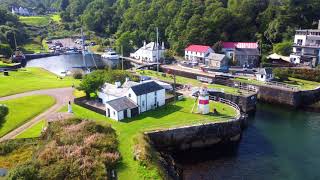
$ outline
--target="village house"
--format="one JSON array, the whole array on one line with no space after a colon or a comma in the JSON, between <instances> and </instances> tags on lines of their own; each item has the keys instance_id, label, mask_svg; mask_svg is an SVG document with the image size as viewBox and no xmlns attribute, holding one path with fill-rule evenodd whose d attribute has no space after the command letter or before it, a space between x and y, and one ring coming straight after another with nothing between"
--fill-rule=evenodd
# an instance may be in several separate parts
<instances>
[{"instance_id":1,"label":"village house","mask_svg":"<svg viewBox=\"0 0 320 180\"><path fill-rule=\"evenodd\" d=\"M130 54L130 58L131 57L135 59L143 61L141 62L155 63L161 60L162 59L164 59L165 50L166 50L163 42L162 41L162 45L158 44L154 42L151 42L148 44L147 45L145 40L143 43L143 47L142 47L135 52Z\"/></svg>"},{"instance_id":2,"label":"village house","mask_svg":"<svg viewBox=\"0 0 320 180\"><path fill-rule=\"evenodd\" d=\"M258 49L258 43L256 42L222 42L222 47L221 51L230 59L233 59L236 48L241 49Z\"/></svg>"},{"instance_id":3,"label":"village house","mask_svg":"<svg viewBox=\"0 0 320 180\"><path fill-rule=\"evenodd\" d=\"M290 59L292 63L298 64L302 63L306 65L309 65L314 67L319 64L320 58L320 22L319 20L318 29L312 29L296 30L293 46L293 52L290 56Z\"/></svg>"},{"instance_id":4,"label":"village house","mask_svg":"<svg viewBox=\"0 0 320 180\"><path fill-rule=\"evenodd\" d=\"M249 67L253 68L255 67L259 67L260 61L260 53L258 49L246 48L236 48L234 52L233 61L234 62L236 66L245 67L243 68Z\"/></svg>"},{"instance_id":5,"label":"village house","mask_svg":"<svg viewBox=\"0 0 320 180\"><path fill-rule=\"evenodd\" d=\"M141 82L139 83L127 80L122 86L120 82L117 82L114 84L105 83L104 85L98 93L98 96L101 100L106 106L106 116L118 121L126 118L130 118L135 116L143 112L154 109L161 106L165 105L165 89L160 85L154 81Z\"/></svg>"},{"instance_id":6,"label":"village house","mask_svg":"<svg viewBox=\"0 0 320 180\"><path fill-rule=\"evenodd\" d=\"M256 79L259 81L265 82L272 81L274 77L273 74L272 69L270 68L259 68L257 73L256 74Z\"/></svg>"},{"instance_id":7,"label":"village house","mask_svg":"<svg viewBox=\"0 0 320 180\"><path fill-rule=\"evenodd\" d=\"M205 59L205 64L211 68L217 69L219 70L223 70L228 69L228 58L225 56L227 55L214 53L209 53L209 54Z\"/></svg>"},{"instance_id":8,"label":"village house","mask_svg":"<svg viewBox=\"0 0 320 180\"><path fill-rule=\"evenodd\" d=\"M37 14L35 13L30 10L26 8L21 7L17 8L18 7L12 7L11 12L13 13L11 14L26 16L34 16Z\"/></svg>"},{"instance_id":9,"label":"village house","mask_svg":"<svg viewBox=\"0 0 320 180\"><path fill-rule=\"evenodd\" d=\"M287 66L287 67L295 65L291 62L291 61L289 56L284 56L274 53L272 54L268 56L267 55L268 62L275 66Z\"/></svg>"},{"instance_id":10,"label":"village house","mask_svg":"<svg viewBox=\"0 0 320 180\"><path fill-rule=\"evenodd\" d=\"M205 59L209 54L214 52L212 48L210 46L200 45L190 45L186 48L185 49L185 59L191 61L205 64Z\"/></svg>"}]
</instances>

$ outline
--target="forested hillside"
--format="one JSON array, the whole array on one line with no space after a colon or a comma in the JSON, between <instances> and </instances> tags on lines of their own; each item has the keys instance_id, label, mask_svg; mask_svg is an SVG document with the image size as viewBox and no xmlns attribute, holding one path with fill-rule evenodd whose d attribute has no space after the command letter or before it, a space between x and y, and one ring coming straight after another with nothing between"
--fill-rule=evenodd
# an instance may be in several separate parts
<instances>
[{"instance_id":1,"label":"forested hillside","mask_svg":"<svg viewBox=\"0 0 320 180\"><path fill-rule=\"evenodd\" d=\"M95 32L100 35L107 36L116 35L117 40L116 45L124 45L126 50L128 51L135 46L140 46L143 40L155 40L155 28L159 26L161 40L166 42L166 46L169 46L174 52L181 53L183 48L190 43L206 44L211 45L220 40L227 41L260 41L265 52L272 50L272 45L278 43L291 40L295 29L300 28L312 28L317 26L318 19L320 19L320 0L314 0L94 0L93 0L61 0L62 17L65 22L77 22L78 26L83 25L89 30Z\"/></svg>"}]
</instances>

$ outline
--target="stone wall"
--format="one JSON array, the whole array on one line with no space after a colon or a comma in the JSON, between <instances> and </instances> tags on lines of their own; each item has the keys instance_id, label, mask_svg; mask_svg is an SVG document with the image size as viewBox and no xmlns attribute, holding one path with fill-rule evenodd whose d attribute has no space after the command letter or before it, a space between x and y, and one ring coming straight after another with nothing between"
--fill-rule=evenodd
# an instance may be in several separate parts
<instances>
[{"instance_id":1,"label":"stone wall","mask_svg":"<svg viewBox=\"0 0 320 180\"><path fill-rule=\"evenodd\" d=\"M199 125L189 126L176 128L172 129L155 131L151 132L145 132L149 137L153 143L154 147L155 147L161 151L181 151L190 149L195 148L202 148L210 146L217 144L221 142L235 142L240 140L241 135L242 131L241 125L243 118L238 120L218 123L211 123Z\"/></svg>"}]
</instances>

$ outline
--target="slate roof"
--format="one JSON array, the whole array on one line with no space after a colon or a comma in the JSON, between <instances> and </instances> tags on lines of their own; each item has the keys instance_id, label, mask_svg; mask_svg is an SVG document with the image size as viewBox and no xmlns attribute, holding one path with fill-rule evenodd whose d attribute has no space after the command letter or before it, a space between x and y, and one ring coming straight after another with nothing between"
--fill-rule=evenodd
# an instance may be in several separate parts
<instances>
[{"instance_id":1,"label":"slate roof","mask_svg":"<svg viewBox=\"0 0 320 180\"><path fill-rule=\"evenodd\" d=\"M118 112L121 111L128 109L132 109L138 107L134 102L127 97L123 97L116 99L106 102L108 104L115 110Z\"/></svg>"},{"instance_id":2,"label":"slate roof","mask_svg":"<svg viewBox=\"0 0 320 180\"><path fill-rule=\"evenodd\" d=\"M222 61L225 57L225 55L224 54L210 53L207 58L210 60L218 61Z\"/></svg>"},{"instance_id":3,"label":"slate roof","mask_svg":"<svg viewBox=\"0 0 320 180\"><path fill-rule=\"evenodd\" d=\"M273 73L271 68L261 68L258 70L258 74L264 74L262 75L272 74Z\"/></svg>"},{"instance_id":4,"label":"slate roof","mask_svg":"<svg viewBox=\"0 0 320 180\"><path fill-rule=\"evenodd\" d=\"M149 81L151 82L147 82L136 85L131 87L131 88L136 95L139 96L143 94L145 94L157 91L163 89L165 89L157 83L153 81Z\"/></svg>"},{"instance_id":5,"label":"slate roof","mask_svg":"<svg viewBox=\"0 0 320 180\"><path fill-rule=\"evenodd\" d=\"M202 53L207 52L210 48L210 46L200 45L192 45L188 46L185 50L186 51L198 52Z\"/></svg>"},{"instance_id":6,"label":"slate roof","mask_svg":"<svg viewBox=\"0 0 320 180\"><path fill-rule=\"evenodd\" d=\"M259 56L260 54L259 50L257 49L241 48L237 48L235 49L235 53L236 57L238 55L253 56Z\"/></svg>"}]
</instances>

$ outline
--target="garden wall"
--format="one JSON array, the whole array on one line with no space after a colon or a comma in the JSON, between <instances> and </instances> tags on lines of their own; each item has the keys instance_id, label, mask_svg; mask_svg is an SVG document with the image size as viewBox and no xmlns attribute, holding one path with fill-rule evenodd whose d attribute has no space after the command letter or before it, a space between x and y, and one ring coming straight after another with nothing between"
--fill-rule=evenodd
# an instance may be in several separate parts
<instances>
[{"instance_id":1,"label":"garden wall","mask_svg":"<svg viewBox=\"0 0 320 180\"><path fill-rule=\"evenodd\" d=\"M106 111L96 107L92 106L88 104L84 103L84 100L86 100L86 97L81 97L79 98L75 98L74 101L75 104L90 110L102 115L106 116Z\"/></svg>"}]
</instances>

